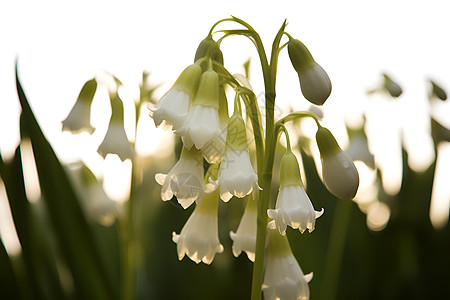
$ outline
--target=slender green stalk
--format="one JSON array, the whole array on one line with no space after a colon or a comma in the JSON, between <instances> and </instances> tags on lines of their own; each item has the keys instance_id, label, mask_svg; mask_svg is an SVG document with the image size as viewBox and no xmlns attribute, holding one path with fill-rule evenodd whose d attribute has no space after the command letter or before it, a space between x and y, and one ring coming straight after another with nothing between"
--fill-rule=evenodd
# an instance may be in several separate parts
<instances>
[{"instance_id":1,"label":"slender green stalk","mask_svg":"<svg viewBox=\"0 0 450 300\"><path fill-rule=\"evenodd\" d=\"M134 243L135 245L134 222L135 196L136 188L138 184L137 175L137 164L133 161L130 196L125 206L125 212L123 217L120 221L121 237L121 286L120 300L130 300L134 299L134 274L135 262L133 258L134 256Z\"/></svg>"},{"instance_id":2,"label":"slender green stalk","mask_svg":"<svg viewBox=\"0 0 450 300\"><path fill-rule=\"evenodd\" d=\"M252 281L252 300L257 300L261 299L262 293L262 286L264 270L265 250L268 217L266 212L269 207L273 164L275 153L276 140L273 144L274 128L274 110L276 93L275 91L276 63L278 58L279 32L273 43L271 61L272 65L269 65L266 54L259 35L255 34L255 44L260 58L264 81L265 88L266 132L264 162L262 173L262 179L260 176L260 185L263 189L259 194L257 222L257 232L255 252L255 258ZM258 172L260 172L262 166L258 166ZM283 25L280 31L285 30Z\"/></svg>"},{"instance_id":3,"label":"slender green stalk","mask_svg":"<svg viewBox=\"0 0 450 300\"><path fill-rule=\"evenodd\" d=\"M251 295L251 300L260 300L262 295L262 286L264 271L265 249L268 217L266 212L269 207L273 165L277 141L279 136L279 132L274 132L275 123L274 120L274 112L276 93L275 89L277 65L280 48L280 43L286 24L286 20L283 24L277 34L272 45L271 57L269 62L259 34L246 22L235 17L217 21L210 30L209 35L213 35L213 29L222 22L227 21L233 21L245 27L247 29L231 30L221 30L225 35L219 40L222 41L226 36L237 35L242 35L247 37L252 41L255 46L259 56L263 75L265 90L265 116L266 118L265 139L263 143L262 126L256 101L253 93L246 93L250 101L246 101L246 97L242 97L251 117L255 140L257 156L257 167L259 183L263 190L259 192L257 203L257 231L255 251L255 260L253 268Z\"/></svg>"}]
</instances>

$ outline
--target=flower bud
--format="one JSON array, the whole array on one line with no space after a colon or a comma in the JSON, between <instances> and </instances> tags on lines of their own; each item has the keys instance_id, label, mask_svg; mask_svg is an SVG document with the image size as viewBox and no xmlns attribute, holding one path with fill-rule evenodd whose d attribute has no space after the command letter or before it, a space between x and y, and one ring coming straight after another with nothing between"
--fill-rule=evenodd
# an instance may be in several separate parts
<instances>
[{"instance_id":1,"label":"flower bud","mask_svg":"<svg viewBox=\"0 0 450 300\"><path fill-rule=\"evenodd\" d=\"M316 140L321 155L322 167L322 180L328 190L337 197L343 199L353 199L358 189L359 183L359 176L356 168L350 156L340 148L335 139L329 130L321 126L316 133Z\"/></svg>"},{"instance_id":2,"label":"flower bud","mask_svg":"<svg viewBox=\"0 0 450 300\"><path fill-rule=\"evenodd\" d=\"M391 96L395 98L399 97L402 93L402 88L395 82L386 74L382 74L384 78L384 82L383 86L384 88Z\"/></svg>"},{"instance_id":3,"label":"flower bud","mask_svg":"<svg viewBox=\"0 0 450 300\"><path fill-rule=\"evenodd\" d=\"M208 36L200 43L198 47L195 55L194 62L204 57L209 53L209 56L214 60L219 63L223 65L223 54L219 48L219 45L209 36Z\"/></svg>"},{"instance_id":4,"label":"flower bud","mask_svg":"<svg viewBox=\"0 0 450 300\"><path fill-rule=\"evenodd\" d=\"M294 68L298 74L302 93L307 100L317 105L323 105L323 104L329 96L331 92L331 82L326 72L320 65L316 63L311 54L304 44L300 41L295 39L291 39L288 44L288 51L291 62Z\"/></svg>"},{"instance_id":5,"label":"flower bud","mask_svg":"<svg viewBox=\"0 0 450 300\"><path fill-rule=\"evenodd\" d=\"M447 99L447 95L445 91L438 85L433 81L431 80L428 81L431 83L432 87L431 95L443 101L444 101Z\"/></svg>"}]
</instances>

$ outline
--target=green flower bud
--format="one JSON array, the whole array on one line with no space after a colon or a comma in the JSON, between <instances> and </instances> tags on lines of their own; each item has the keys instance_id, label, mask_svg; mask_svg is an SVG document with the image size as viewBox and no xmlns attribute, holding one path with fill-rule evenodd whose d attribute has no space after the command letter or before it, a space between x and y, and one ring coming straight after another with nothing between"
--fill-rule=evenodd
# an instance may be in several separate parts
<instances>
[{"instance_id":1,"label":"green flower bud","mask_svg":"<svg viewBox=\"0 0 450 300\"><path fill-rule=\"evenodd\" d=\"M296 39L290 39L288 45L288 53L292 64L295 70L299 73L308 68L313 66L316 63L313 58L311 54L305 45L300 41Z\"/></svg>"},{"instance_id":2,"label":"green flower bud","mask_svg":"<svg viewBox=\"0 0 450 300\"><path fill-rule=\"evenodd\" d=\"M342 151L333 135L332 134L328 129L324 127L320 127L317 132L316 134L316 138L317 144L322 158L323 157L329 157L334 155Z\"/></svg>"},{"instance_id":3,"label":"green flower bud","mask_svg":"<svg viewBox=\"0 0 450 300\"><path fill-rule=\"evenodd\" d=\"M202 72L202 70L200 66L193 64L184 69L175 82L172 88L173 89L183 92L189 95L192 99L196 94Z\"/></svg>"},{"instance_id":4,"label":"green flower bud","mask_svg":"<svg viewBox=\"0 0 450 300\"><path fill-rule=\"evenodd\" d=\"M340 148L330 131L326 128L320 127L317 132L316 139L321 154L322 168L322 180L328 191L338 198L345 199L353 199L357 192L359 185L359 177L358 172L350 156Z\"/></svg>"},{"instance_id":5,"label":"green flower bud","mask_svg":"<svg viewBox=\"0 0 450 300\"><path fill-rule=\"evenodd\" d=\"M214 71L206 71L201 75L198 89L196 97L195 96L193 105L200 105L208 107L212 107L218 109L219 109L219 78L218 74Z\"/></svg>"},{"instance_id":6,"label":"green flower bud","mask_svg":"<svg viewBox=\"0 0 450 300\"><path fill-rule=\"evenodd\" d=\"M429 80L432 86L432 88L431 95L443 101L444 101L447 99L447 95L445 91L438 85L433 81L431 80Z\"/></svg>"},{"instance_id":7,"label":"green flower bud","mask_svg":"<svg viewBox=\"0 0 450 300\"><path fill-rule=\"evenodd\" d=\"M199 45L196 52L194 60L194 62L204 57L209 53L209 56L214 60L219 63L223 65L223 54L219 48L219 45L209 36L203 40L202 41Z\"/></svg>"},{"instance_id":8,"label":"green flower bud","mask_svg":"<svg viewBox=\"0 0 450 300\"><path fill-rule=\"evenodd\" d=\"M227 134L226 139L225 152L230 151L247 151L248 149L246 130L245 124L242 118L239 113L235 113L228 119Z\"/></svg>"},{"instance_id":9,"label":"green flower bud","mask_svg":"<svg viewBox=\"0 0 450 300\"><path fill-rule=\"evenodd\" d=\"M386 74L383 73L384 81L383 87L391 96L395 98L400 96L402 93L402 88L395 82Z\"/></svg>"},{"instance_id":10,"label":"green flower bud","mask_svg":"<svg viewBox=\"0 0 450 300\"><path fill-rule=\"evenodd\" d=\"M290 185L299 185L303 186L301 179L299 167L298 162L295 156L289 148L283 157L281 161L280 172L280 188Z\"/></svg>"}]
</instances>

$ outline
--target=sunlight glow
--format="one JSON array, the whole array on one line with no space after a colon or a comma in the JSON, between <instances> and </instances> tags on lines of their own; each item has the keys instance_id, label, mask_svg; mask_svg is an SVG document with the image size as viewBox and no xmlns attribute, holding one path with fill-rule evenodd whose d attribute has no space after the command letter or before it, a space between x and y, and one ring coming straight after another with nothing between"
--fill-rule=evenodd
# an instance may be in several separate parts
<instances>
[{"instance_id":1,"label":"sunlight glow","mask_svg":"<svg viewBox=\"0 0 450 300\"><path fill-rule=\"evenodd\" d=\"M397 101L391 101L382 95L373 95L369 101L366 110L366 130L368 138L368 144L370 152L374 155L376 165L380 170L382 177L382 185L387 194L393 195L397 194L401 188L402 178L402 167L401 126L399 118L402 113L401 108Z\"/></svg>"},{"instance_id":2,"label":"sunlight glow","mask_svg":"<svg viewBox=\"0 0 450 300\"><path fill-rule=\"evenodd\" d=\"M129 197L131 178L131 167L132 165L130 159L122 162L118 156L114 154L108 154L104 161L104 169L103 186L107 195L113 200L120 202L126 201Z\"/></svg>"},{"instance_id":3,"label":"sunlight glow","mask_svg":"<svg viewBox=\"0 0 450 300\"><path fill-rule=\"evenodd\" d=\"M21 141L21 156L23 167L23 174L26 194L27 198L31 203L35 203L39 200L41 196L41 192L39 184L39 180L35 162L31 142L28 138Z\"/></svg>"},{"instance_id":4,"label":"sunlight glow","mask_svg":"<svg viewBox=\"0 0 450 300\"><path fill-rule=\"evenodd\" d=\"M13 256L21 254L21 246L19 241L17 235L11 213L5 188L3 181L0 180L0 236L3 243L9 255Z\"/></svg>"},{"instance_id":5,"label":"sunlight glow","mask_svg":"<svg viewBox=\"0 0 450 300\"><path fill-rule=\"evenodd\" d=\"M164 130L161 128L156 128L154 124L153 120L149 115L149 109L146 107L142 107L137 128L136 145L136 151L138 155L143 156L155 155L162 156L166 156L170 155L170 151L174 146L174 136L172 130Z\"/></svg>"},{"instance_id":6,"label":"sunlight glow","mask_svg":"<svg viewBox=\"0 0 450 300\"><path fill-rule=\"evenodd\" d=\"M368 209L366 222L369 229L373 230L374 231L379 231L385 228L390 218L390 209L385 203L377 201L370 205Z\"/></svg>"},{"instance_id":7,"label":"sunlight glow","mask_svg":"<svg viewBox=\"0 0 450 300\"><path fill-rule=\"evenodd\" d=\"M430 219L434 228L440 229L446 226L449 218L450 202L450 186L449 182L450 174L450 142L440 143L438 148L438 152L432 192L430 208Z\"/></svg>"}]
</instances>

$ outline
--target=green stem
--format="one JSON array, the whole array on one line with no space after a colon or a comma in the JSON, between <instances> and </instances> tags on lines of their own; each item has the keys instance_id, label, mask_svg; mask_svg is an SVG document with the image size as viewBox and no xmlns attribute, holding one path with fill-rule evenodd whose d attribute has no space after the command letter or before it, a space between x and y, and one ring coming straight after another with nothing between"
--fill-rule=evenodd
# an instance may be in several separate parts
<instances>
[{"instance_id":1,"label":"green stem","mask_svg":"<svg viewBox=\"0 0 450 300\"><path fill-rule=\"evenodd\" d=\"M136 196L138 188L142 182L142 178L140 174L142 174L142 165L139 161L139 156L136 152L132 163L131 178L129 200L124 204L125 209L123 217L120 221L121 237L121 283L120 300L133 300L135 297L134 293L135 271L135 259L134 261L135 254L134 249L136 241L135 230L135 219L134 221L135 214ZM137 133L137 128L140 112L136 111L135 128L135 133ZM139 109L143 99L141 98L138 105ZM135 142L137 137L135 134Z\"/></svg>"},{"instance_id":2,"label":"green stem","mask_svg":"<svg viewBox=\"0 0 450 300\"><path fill-rule=\"evenodd\" d=\"M262 287L264 270L265 250L267 230L267 224L268 218L266 213L270 203L272 172L276 145L273 141L274 134L274 110L276 94L275 88L277 64L279 51L279 43L286 23L283 24L274 40L272 47L271 62L269 65L266 54L259 35L255 32L253 38L260 58L264 81L265 89L266 125L266 133L264 163L264 167L262 171L262 176L260 176L260 185L263 189L259 194L257 222L257 232L255 252L255 259L253 271L252 286L252 300L260 300L262 295ZM261 164L258 167L258 175L261 175Z\"/></svg>"},{"instance_id":3,"label":"green stem","mask_svg":"<svg viewBox=\"0 0 450 300\"><path fill-rule=\"evenodd\" d=\"M344 252L346 239L352 206L352 202L339 199L337 202L332 223L325 261L325 268L322 283L322 287L320 295L320 299L327 300L332 300L336 298L342 263L342 259Z\"/></svg>"}]
</instances>

